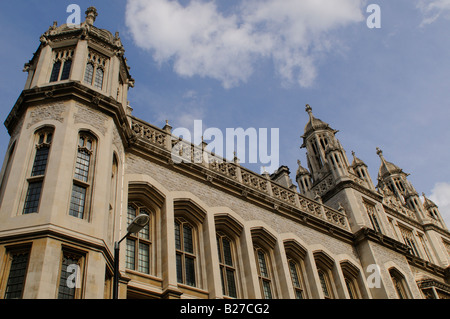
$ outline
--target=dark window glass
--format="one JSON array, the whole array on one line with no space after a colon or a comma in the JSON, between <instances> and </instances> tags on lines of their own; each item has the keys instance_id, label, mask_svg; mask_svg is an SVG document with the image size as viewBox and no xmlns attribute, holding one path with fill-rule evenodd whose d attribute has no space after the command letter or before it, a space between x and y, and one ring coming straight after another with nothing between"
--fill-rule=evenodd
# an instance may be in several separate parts
<instances>
[{"instance_id":1,"label":"dark window glass","mask_svg":"<svg viewBox=\"0 0 450 319\"><path fill-rule=\"evenodd\" d=\"M175 239L176 249L182 250L181 249L181 235L180 229L181 225L179 223L175 222Z\"/></svg>"},{"instance_id":2,"label":"dark window glass","mask_svg":"<svg viewBox=\"0 0 450 319\"><path fill-rule=\"evenodd\" d=\"M133 270L135 270L135 241L131 239L127 239L126 244L126 268Z\"/></svg>"},{"instance_id":3,"label":"dark window glass","mask_svg":"<svg viewBox=\"0 0 450 319\"><path fill-rule=\"evenodd\" d=\"M89 173L89 169L91 156L89 152L85 149L81 148L78 151L76 164L75 171L75 178L80 180L86 182L88 181Z\"/></svg>"},{"instance_id":4,"label":"dark window glass","mask_svg":"<svg viewBox=\"0 0 450 319\"><path fill-rule=\"evenodd\" d=\"M236 270L234 266L232 253L231 242L227 237L221 235L217 235L217 242L218 248L221 278L223 294L233 298L237 298L236 280L235 277Z\"/></svg>"},{"instance_id":5,"label":"dark window glass","mask_svg":"<svg viewBox=\"0 0 450 319\"><path fill-rule=\"evenodd\" d=\"M61 270L59 288L58 295L58 299L75 299L76 285L71 288L68 282L69 277L76 271L76 267L72 268L74 266L78 267L79 259L75 257L64 254L63 257ZM69 271L68 267L72 266Z\"/></svg>"},{"instance_id":6,"label":"dark window glass","mask_svg":"<svg viewBox=\"0 0 450 319\"><path fill-rule=\"evenodd\" d=\"M263 289L264 299L272 299L272 295L270 282L265 280L263 282Z\"/></svg>"},{"instance_id":7,"label":"dark window glass","mask_svg":"<svg viewBox=\"0 0 450 319\"><path fill-rule=\"evenodd\" d=\"M193 234L193 230L191 226L186 223L177 221L175 223L175 243L177 251L177 279L179 283L181 283L192 286L196 287L195 258L194 251Z\"/></svg>"},{"instance_id":8,"label":"dark window glass","mask_svg":"<svg viewBox=\"0 0 450 319\"><path fill-rule=\"evenodd\" d=\"M228 296L235 298L237 298L237 293L235 281L235 271L230 269L227 269L226 272L227 284L228 292Z\"/></svg>"},{"instance_id":9,"label":"dark window glass","mask_svg":"<svg viewBox=\"0 0 450 319\"><path fill-rule=\"evenodd\" d=\"M94 71L94 65L92 63L88 63L86 67L85 74L85 76L84 81L89 84L92 84Z\"/></svg>"},{"instance_id":10,"label":"dark window glass","mask_svg":"<svg viewBox=\"0 0 450 319\"><path fill-rule=\"evenodd\" d=\"M94 84L95 87L99 89L102 89L103 84L104 72L101 68L97 68L96 73Z\"/></svg>"},{"instance_id":11,"label":"dark window glass","mask_svg":"<svg viewBox=\"0 0 450 319\"><path fill-rule=\"evenodd\" d=\"M189 253L193 253L193 237L192 228L189 226L185 224L186 225L183 225L184 242L183 240L184 247L184 251Z\"/></svg>"},{"instance_id":12,"label":"dark window glass","mask_svg":"<svg viewBox=\"0 0 450 319\"><path fill-rule=\"evenodd\" d=\"M177 278L177 282L182 283L183 281L183 273L182 256L179 254L177 254L176 257L176 262Z\"/></svg>"},{"instance_id":13,"label":"dark window glass","mask_svg":"<svg viewBox=\"0 0 450 319\"><path fill-rule=\"evenodd\" d=\"M268 272L265 258L265 254L261 251L259 249L258 254L258 259L260 271L261 276L264 277L268 278L269 276Z\"/></svg>"},{"instance_id":14,"label":"dark window glass","mask_svg":"<svg viewBox=\"0 0 450 319\"><path fill-rule=\"evenodd\" d=\"M28 188L27 194L26 195L24 207L23 214L37 213L38 211L39 202L41 193L42 185L42 181L38 181L36 182L30 182Z\"/></svg>"},{"instance_id":15,"label":"dark window glass","mask_svg":"<svg viewBox=\"0 0 450 319\"><path fill-rule=\"evenodd\" d=\"M31 176L40 176L45 174L46 167L49 153L49 147L47 146L40 146L36 151L35 159L32 170Z\"/></svg>"},{"instance_id":16,"label":"dark window glass","mask_svg":"<svg viewBox=\"0 0 450 319\"><path fill-rule=\"evenodd\" d=\"M318 273L322 290L324 294L325 298L331 298L328 287L326 275L323 271L319 270Z\"/></svg>"},{"instance_id":17,"label":"dark window glass","mask_svg":"<svg viewBox=\"0 0 450 319\"><path fill-rule=\"evenodd\" d=\"M195 278L195 260L194 258L189 256L185 256L186 277L186 284L190 286L195 286L196 283Z\"/></svg>"},{"instance_id":18,"label":"dark window glass","mask_svg":"<svg viewBox=\"0 0 450 319\"><path fill-rule=\"evenodd\" d=\"M5 292L5 299L18 299L22 298L28 262L29 252L19 252L11 255L11 263L10 270L6 287Z\"/></svg>"},{"instance_id":19,"label":"dark window glass","mask_svg":"<svg viewBox=\"0 0 450 319\"><path fill-rule=\"evenodd\" d=\"M149 250L150 246L147 244L143 243L139 243L138 265L138 271L141 272L149 274Z\"/></svg>"},{"instance_id":20,"label":"dark window glass","mask_svg":"<svg viewBox=\"0 0 450 319\"><path fill-rule=\"evenodd\" d=\"M61 67L61 61L58 61L54 63L50 79L50 82L54 82L59 80L58 79Z\"/></svg>"},{"instance_id":21,"label":"dark window glass","mask_svg":"<svg viewBox=\"0 0 450 319\"><path fill-rule=\"evenodd\" d=\"M64 62L64 64L61 76L61 80L65 80L69 78L70 73L72 64L72 60L68 60Z\"/></svg>"},{"instance_id":22,"label":"dark window glass","mask_svg":"<svg viewBox=\"0 0 450 319\"><path fill-rule=\"evenodd\" d=\"M86 198L86 188L74 184L73 186L69 213L72 216L82 219L84 218L84 214Z\"/></svg>"}]
</instances>

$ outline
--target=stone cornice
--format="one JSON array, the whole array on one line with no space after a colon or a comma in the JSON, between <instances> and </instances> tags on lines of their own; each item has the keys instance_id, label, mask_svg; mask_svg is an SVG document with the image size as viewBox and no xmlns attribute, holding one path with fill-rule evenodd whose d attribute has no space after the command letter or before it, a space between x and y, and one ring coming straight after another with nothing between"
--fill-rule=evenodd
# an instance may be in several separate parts
<instances>
[{"instance_id":1,"label":"stone cornice","mask_svg":"<svg viewBox=\"0 0 450 319\"><path fill-rule=\"evenodd\" d=\"M448 285L446 284L433 279L426 279L418 281L417 280L417 284L420 289L434 287L443 291L449 294L450 294L450 285Z\"/></svg>"},{"instance_id":2,"label":"stone cornice","mask_svg":"<svg viewBox=\"0 0 450 319\"><path fill-rule=\"evenodd\" d=\"M114 264L112 251L108 247L104 241L96 238L91 238L87 236L82 237L78 234L70 231L70 232L63 228L48 224L50 225L42 225L38 227L26 228L26 232L17 231L13 233L9 231L0 232L0 240L3 245L14 245L19 241L21 243L43 238L51 238L69 244L75 244L79 247L86 249L95 250L101 252L107 262L108 266L111 270Z\"/></svg>"},{"instance_id":3,"label":"stone cornice","mask_svg":"<svg viewBox=\"0 0 450 319\"><path fill-rule=\"evenodd\" d=\"M346 180L339 183L322 196L322 198L325 202L331 198L344 189L349 188L355 189L357 191L367 196L376 201L381 202L383 198L382 195L374 191L367 189L367 188L360 185L352 180Z\"/></svg>"},{"instance_id":4,"label":"stone cornice","mask_svg":"<svg viewBox=\"0 0 450 319\"><path fill-rule=\"evenodd\" d=\"M16 125L28 107L41 104L60 101L75 100L91 107L96 110L100 111L113 118L123 141L129 140L132 134L129 125L127 116L124 111L122 105L115 100L78 82L70 81L41 87L37 87L23 91L19 97L4 123L7 129L9 134L12 134Z\"/></svg>"},{"instance_id":5,"label":"stone cornice","mask_svg":"<svg viewBox=\"0 0 450 319\"><path fill-rule=\"evenodd\" d=\"M407 256L409 250L408 246L392 238L375 231L373 229L365 227L355 233L354 237L354 241L356 245L361 242L367 240L377 243L392 250Z\"/></svg>"},{"instance_id":6,"label":"stone cornice","mask_svg":"<svg viewBox=\"0 0 450 319\"><path fill-rule=\"evenodd\" d=\"M407 254L406 257L408 261L408 262L411 266L419 268L431 274L440 276L440 277L444 278L445 276L445 268L439 266L421 258L415 256L411 254Z\"/></svg>"}]
</instances>

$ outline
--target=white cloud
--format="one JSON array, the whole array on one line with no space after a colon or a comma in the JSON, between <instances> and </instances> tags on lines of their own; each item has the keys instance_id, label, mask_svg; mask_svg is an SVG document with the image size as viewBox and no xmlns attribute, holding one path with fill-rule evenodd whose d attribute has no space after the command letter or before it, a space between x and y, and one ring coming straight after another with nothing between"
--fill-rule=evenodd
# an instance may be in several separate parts
<instances>
[{"instance_id":1,"label":"white cloud","mask_svg":"<svg viewBox=\"0 0 450 319\"><path fill-rule=\"evenodd\" d=\"M435 22L441 15L450 13L450 0L420 0L417 6L424 14L424 18L421 24L421 26Z\"/></svg>"},{"instance_id":2,"label":"white cloud","mask_svg":"<svg viewBox=\"0 0 450 319\"><path fill-rule=\"evenodd\" d=\"M256 61L261 58L271 58L282 80L288 82L296 82L303 86L308 86L312 84L317 75L316 60L321 53L329 52L337 42L329 33L337 28L363 20L361 6L362 0L253 0L241 1L231 14L225 15L219 11L215 1L192 0L184 6L177 1L163 0L128 0L126 14L126 23L137 45L151 52L158 63L173 62L175 72L182 76L191 77L195 75L217 79L227 88L235 86L247 80L254 71Z\"/></svg>"},{"instance_id":3,"label":"white cloud","mask_svg":"<svg viewBox=\"0 0 450 319\"><path fill-rule=\"evenodd\" d=\"M448 228L450 225L450 183L440 182L441 183L436 183L429 197L439 208L441 215L445 222Z\"/></svg>"}]
</instances>

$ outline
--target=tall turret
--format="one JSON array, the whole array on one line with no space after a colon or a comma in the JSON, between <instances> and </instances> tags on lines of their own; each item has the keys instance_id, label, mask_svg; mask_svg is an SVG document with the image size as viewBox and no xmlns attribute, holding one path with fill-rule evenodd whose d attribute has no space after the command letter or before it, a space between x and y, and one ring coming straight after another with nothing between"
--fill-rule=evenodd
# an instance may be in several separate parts
<instances>
[{"instance_id":1,"label":"tall turret","mask_svg":"<svg viewBox=\"0 0 450 319\"><path fill-rule=\"evenodd\" d=\"M4 123L11 137L1 175L0 198L0 236L11 238L7 245L18 245L30 254L26 286L17 296L30 299L41 298L79 298L83 290L83 298L104 298L105 284L111 279L112 253L115 239L119 236L120 206L119 186L122 182L125 153L124 143L132 134L128 116L131 110L128 106L127 92L134 82L130 74L119 35L93 26L98 14L93 6L86 11L86 20L78 26L53 24L40 38L40 44L32 59L24 65L28 76L25 87ZM67 289L65 283L69 274L66 270L69 266L79 267L81 272L90 269L83 289Z\"/></svg>"},{"instance_id":2,"label":"tall turret","mask_svg":"<svg viewBox=\"0 0 450 319\"><path fill-rule=\"evenodd\" d=\"M94 7L89 7L86 12L86 20L79 25L74 26L66 24L59 26L56 21L40 38L41 44L31 60L25 64L24 71L28 72L28 77L24 90L49 86L57 83L78 82L97 93L113 99L121 104L123 110L127 112L127 95L129 88L134 86L134 80L130 74L126 59L124 55L125 51L117 31L114 36L110 31L96 27L94 23L98 14Z\"/></svg>"},{"instance_id":3,"label":"tall turret","mask_svg":"<svg viewBox=\"0 0 450 319\"><path fill-rule=\"evenodd\" d=\"M309 116L309 120L305 127L304 131L302 148L306 148L308 164L314 184L332 173L334 180L339 181L345 179L348 175L348 171L349 163L345 151L339 141L335 136L338 131L333 129L326 123L321 120L314 117L311 106L306 104L306 111Z\"/></svg>"}]
</instances>

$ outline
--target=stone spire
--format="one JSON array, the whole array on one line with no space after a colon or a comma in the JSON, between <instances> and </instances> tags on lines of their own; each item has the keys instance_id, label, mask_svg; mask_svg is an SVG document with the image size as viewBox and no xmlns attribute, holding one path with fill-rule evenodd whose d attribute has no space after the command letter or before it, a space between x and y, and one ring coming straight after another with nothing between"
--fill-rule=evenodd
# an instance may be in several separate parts
<instances>
[{"instance_id":1,"label":"stone spire","mask_svg":"<svg viewBox=\"0 0 450 319\"><path fill-rule=\"evenodd\" d=\"M386 161L386 160L383 155L383 151L379 148L377 146L377 153L379 156L381 160L381 164L378 175L378 178L381 178L387 175L390 175L398 173L403 173L407 176L410 175L403 172L401 168L400 168L396 165L390 162Z\"/></svg>"}]
</instances>

